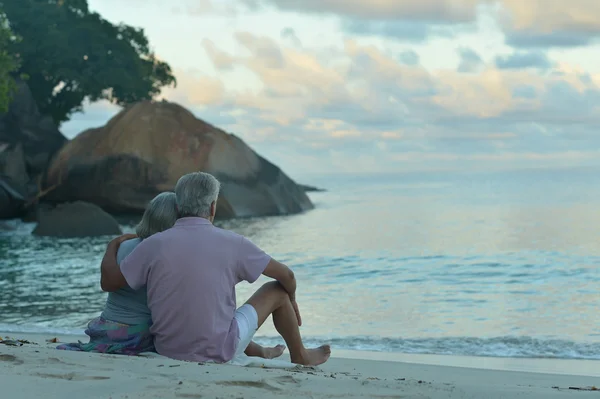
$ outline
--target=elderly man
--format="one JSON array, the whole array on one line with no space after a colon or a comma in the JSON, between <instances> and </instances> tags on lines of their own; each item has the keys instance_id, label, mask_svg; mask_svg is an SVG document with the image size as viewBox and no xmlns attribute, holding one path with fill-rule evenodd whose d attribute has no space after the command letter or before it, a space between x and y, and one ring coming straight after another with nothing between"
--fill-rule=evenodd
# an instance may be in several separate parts
<instances>
[{"instance_id":1,"label":"elderly man","mask_svg":"<svg viewBox=\"0 0 600 399\"><path fill-rule=\"evenodd\" d=\"M103 289L110 291L128 285L135 290L147 285L148 304L154 323L151 328L157 353L179 360L227 362L246 351L257 329L272 315L275 327L287 344L292 362L304 365L318 365L327 361L331 352L328 344L314 349L305 349L299 330L301 319L295 297L296 285L294 274L288 267L272 258L243 236L213 226L220 184L212 175L199 172L185 175L177 182L175 190L180 218L172 228L142 241L131 254L122 261L119 267L111 256L105 256L102 270L109 270ZM235 285L242 281L255 282L261 274L276 280L265 284L242 306L236 310Z\"/></svg>"}]
</instances>

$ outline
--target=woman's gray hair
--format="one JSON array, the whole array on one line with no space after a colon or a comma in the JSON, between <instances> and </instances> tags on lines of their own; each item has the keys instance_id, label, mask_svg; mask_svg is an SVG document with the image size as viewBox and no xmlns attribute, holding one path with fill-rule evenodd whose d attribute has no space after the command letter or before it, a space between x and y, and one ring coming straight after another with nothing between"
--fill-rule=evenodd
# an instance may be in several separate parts
<instances>
[{"instance_id":1,"label":"woman's gray hair","mask_svg":"<svg viewBox=\"0 0 600 399\"><path fill-rule=\"evenodd\" d=\"M220 189L220 184L218 180L210 174L202 172L195 172L184 175L180 178L177 183L174 190L176 195L178 211L180 217L200 217L207 218L211 216L211 204L217 201Z\"/></svg>"},{"instance_id":2,"label":"woman's gray hair","mask_svg":"<svg viewBox=\"0 0 600 399\"><path fill-rule=\"evenodd\" d=\"M164 192L159 194L151 200L146 209L139 224L136 227L136 235L142 239L147 238L154 234L164 231L172 227L178 219L176 197L174 192Z\"/></svg>"}]
</instances>

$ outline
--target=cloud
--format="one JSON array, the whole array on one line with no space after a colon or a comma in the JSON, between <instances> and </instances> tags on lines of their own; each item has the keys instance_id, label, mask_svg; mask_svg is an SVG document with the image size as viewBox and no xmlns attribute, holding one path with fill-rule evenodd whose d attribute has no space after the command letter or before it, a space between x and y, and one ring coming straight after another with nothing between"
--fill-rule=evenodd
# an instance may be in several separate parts
<instances>
[{"instance_id":1,"label":"cloud","mask_svg":"<svg viewBox=\"0 0 600 399\"><path fill-rule=\"evenodd\" d=\"M506 43L511 46L523 48L575 47L589 44L600 38L600 3L596 0L573 0L569 1L539 0L427 0L414 1L380 0L368 2L361 0L239 0L240 4L245 4L255 11L270 8L283 11L333 16L340 19L343 30L354 35L381 36L407 41L423 42L429 38L438 36L452 37L467 29L473 29L481 16L488 14L499 23L506 36Z\"/></svg>"},{"instance_id":2,"label":"cloud","mask_svg":"<svg viewBox=\"0 0 600 399\"><path fill-rule=\"evenodd\" d=\"M546 53L541 51L519 51L507 56L497 56L495 60L496 66L501 69L511 69L534 68L546 70L552 67L553 63L549 59Z\"/></svg>"},{"instance_id":3,"label":"cloud","mask_svg":"<svg viewBox=\"0 0 600 399\"><path fill-rule=\"evenodd\" d=\"M550 1L545 0L502 0L503 8L499 18L505 31L507 44L516 47L530 48L565 47L583 46L597 40L600 36L600 2L593 0Z\"/></svg>"},{"instance_id":4,"label":"cloud","mask_svg":"<svg viewBox=\"0 0 600 399\"><path fill-rule=\"evenodd\" d=\"M458 72L465 73L470 73L478 71L483 64L482 58L474 50L464 47L458 48L458 52L460 59L460 63L457 69Z\"/></svg>"},{"instance_id":5,"label":"cloud","mask_svg":"<svg viewBox=\"0 0 600 399\"><path fill-rule=\"evenodd\" d=\"M222 16L229 17L236 16L239 11L239 7L228 2L208 0L171 0L170 5L172 13L176 15L193 16ZM142 3L144 7L148 7L150 5L158 4L159 6L164 7L165 2L161 0L130 0L130 2L137 2ZM101 0L105 2L110 1L117 3L117 0ZM119 6L123 4L118 1Z\"/></svg>"},{"instance_id":6,"label":"cloud","mask_svg":"<svg viewBox=\"0 0 600 399\"><path fill-rule=\"evenodd\" d=\"M420 57L418 53L417 53L413 50L407 50L402 52L398 55L398 60L402 63L406 65L414 66L420 63Z\"/></svg>"},{"instance_id":7,"label":"cloud","mask_svg":"<svg viewBox=\"0 0 600 399\"><path fill-rule=\"evenodd\" d=\"M342 30L353 35L370 36L383 36L399 40L414 42L423 42L430 37L439 36L450 37L465 29L476 20L478 0L423 0L416 2L410 1L380 0L368 2L361 0L246 0L240 0L240 4L245 4L250 10L259 11L265 8L274 8L280 11L296 12L308 14L318 14L340 18Z\"/></svg>"},{"instance_id":8,"label":"cloud","mask_svg":"<svg viewBox=\"0 0 600 399\"><path fill-rule=\"evenodd\" d=\"M284 59L281 50L275 41L266 37L259 37L247 32L240 32L235 35L238 42L247 48L251 54L255 55L255 62L261 64L264 68L273 69L281 69L284 65Z\"/></svg>"},{"instance_id":9,"label":"cloud","mask_svg":"<svg viewBox=\"0 0 600 399\"><path fill-rule=\"evenodd\" d=\"M294 46L301 47L302 45L301 41L298 38L294 29L290 27L285 27L287 28L282 29L281 34L280 34L283 39L286 39L290 41Z\"/></svg>"},{"instance_id":10,"label":"cloud","mask_svg":"<svg viewBox=\"0 0 600 399\"><path fill-rule=\"evenodd\" d=\"M187 70L175 69L174 73L178 81L177 88L165 88L159 97L191 106L217 106L222 104L225 100L225 87L221 80L203 74L195 70Z\"/></svg>"},{"instance_id":11,"label":"cloud","mask_svg":"<svg viewBox=\"0 0 600 399\"><path fill-rule=\"evenodd\" d=\"M202 15L212 13L216 11L215 7L211 0L195 0L194 3L190 3L184 2L183 4L175 2L172 6L172 11L176 14L185 14Z\"/></svg>"},{"instance_id":12,"label":"cloud","mask_svg":"<svg viewBox=\"0 0 600 399\"><path fill-rule=\"evenodd\" d=\"M251 72L260 83L258 90L227 91L221 113L231 115L235 123L226 127L231 131L242 131L253 142L273 146L273 140L293 142L295 146L305 146L309 151L332 152L342 143L348 154L357 154L369 147L379 162L401 162L403 154L423 154L422 159L438 159L431 154L452 152L452 156L444 155L438 162L453 160L501 162L513 162L517 165L534 162L550 164L556 160L565 164L591 160L586 154L590 144L577 148L576 137L594 139L600 147L600 139L591 138L600 122L600 78L563 64L550 67L551 73L542 76L532 69L503 69L484 63L476 53L466 48L460 48L463 61L467 61L467 69L479 68L479 74L468 74L447 69L430 71L415 63L406 63L396 54L387 54L374 45L365 45L353 40L346 40L343 47L329 53L329 58L322 57L316 49L283 46L274 40L242 31L234 36L245 47L248 54L233 58L235 66ZM565 148L584 155L565 154ZM380 144L371 147L374 140Z\"/></svg>"},{"instance_id":13,"label":"cloud","mask_svg":"<svg viewBox=\"0 0 600 399\"><path fill-rule=\"evenodd\" d=\"M485 46L469 37L459 44L436 42L429 47L426 40L447 29L448 36L477 19L487 1L457 2L457 9L448 8L452 1L424 0L417 2L383 1L289 1L259 0L250 5L259 10L269 6L268 16L252 16L258 21L271 20L273 9L338 16L341 26L357 35L332 35L321 43L312 29L316 22L305 17L284 19L276 29L251 30L250 22L239 23L240 32L223 31L230 21L221 17L201 42L204 53L191 50L195 57L185 61L194 68L180 68L173 62L179 87L165 90L163 97L188 107L200 118L239 135L262 154L285 167L289 161L300 166L300 159L313 162L312 169L335 167L395 170L433 168L445 169L452 161L466 169L478 162L503 166L600 164L600 157L590 157L591 149L600 147L600 76L559 60L561 53L553 52L553 61L549 60L545 48L516 48L498 56L494 51L503 44L496 34L492 45L484 36ZM563 9L551 6L545 25L537 25L535 11L536 0L515 5L508 0L497 0L498 6L486 8L507 33L507 40L528 31L551 47L559 35L578 37L586 22L578 13L567 18L555 16ZM423 41L413 48L386 39ZM90 107L88 115L94 118L101 114ZM593 31L594 20L588 23L588 30ZM374 41L364 35L379 35ZM397 27L390 31L394 17ZM65 127L74 130L77 123Z\"/></svg>"},{"instance_id":14,"label":"cloud","mask_svg":"<svg viewBox=\"0 0 600 399\"><path fill-rule=\"evenodd\" d=\"M212 62L215 67L219 70L228 70L232 68L234 64L235 59L226 53L219 50L211 40L205 38L202 41L202 45L208 56Z\"/></svg>"},{"instance_id":15,"label":"cloud","mask_svg":"<svg viewBox=\"0 0 600 399\"><path fill-rule=\"evenodd\" d=\"M379 20L416 19L431 22L446 23L450 22L459 23L472 21L476 16L476 6L480 0L431 0L409 1L385 0L376 0L368 2L360 0L257 0L253 2L256 6L272 5L280 10L289 11L295 11L319 14L326 13L352 18Z\"/></svg>"}]
</instances>

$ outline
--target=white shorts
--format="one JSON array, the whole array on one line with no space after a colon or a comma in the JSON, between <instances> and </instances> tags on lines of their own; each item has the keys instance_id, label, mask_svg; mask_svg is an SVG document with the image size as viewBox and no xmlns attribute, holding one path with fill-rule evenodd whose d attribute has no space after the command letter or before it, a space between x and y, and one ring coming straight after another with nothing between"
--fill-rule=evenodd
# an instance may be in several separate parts
<instances>
[{"instance_id":1,"label":"white shorts","mask_svg":"<svg viewBox=\"0 0 600 399\"><path fill-rule=\"evenodd\" d=\"M253 338L258 328L258 316L254 307L248 304L245 304L236 310L234 317L238 325L238 342L234 358L243 354Z\"/></svg>"}]
</instances>

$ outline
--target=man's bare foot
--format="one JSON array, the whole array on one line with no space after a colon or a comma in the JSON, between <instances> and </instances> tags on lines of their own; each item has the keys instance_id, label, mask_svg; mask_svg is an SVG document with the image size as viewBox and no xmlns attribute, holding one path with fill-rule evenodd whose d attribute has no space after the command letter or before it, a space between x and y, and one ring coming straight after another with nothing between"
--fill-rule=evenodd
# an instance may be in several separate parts
<instances>
[{"instance_id":1,"label":"man's bare foot","mask_svg":"<svg viewBox=\"0 0 600 399\"><path fill-rule=\"evenodd\" d=\"M277 346L270 348L263 348L263 352L261 357L262 357L266 359L271 359L276 358L282 355L286 348L286 346L282 345L277 345Z\"/></svg>"},{"instance_id":2,"label":"man's bare foot","mask_svg":"<svg viewBox=\"0 0 600 399\"><path fill-rule=\"evenodd\" d=\"M316 366L325 363L329 358L331 354L331 349L329 345L324 345L320 347L313 349L306 349L303 354L301 358L297 359L291 358L292 362L298 364L309 366Z\"/></svg>"}]
</instances>

